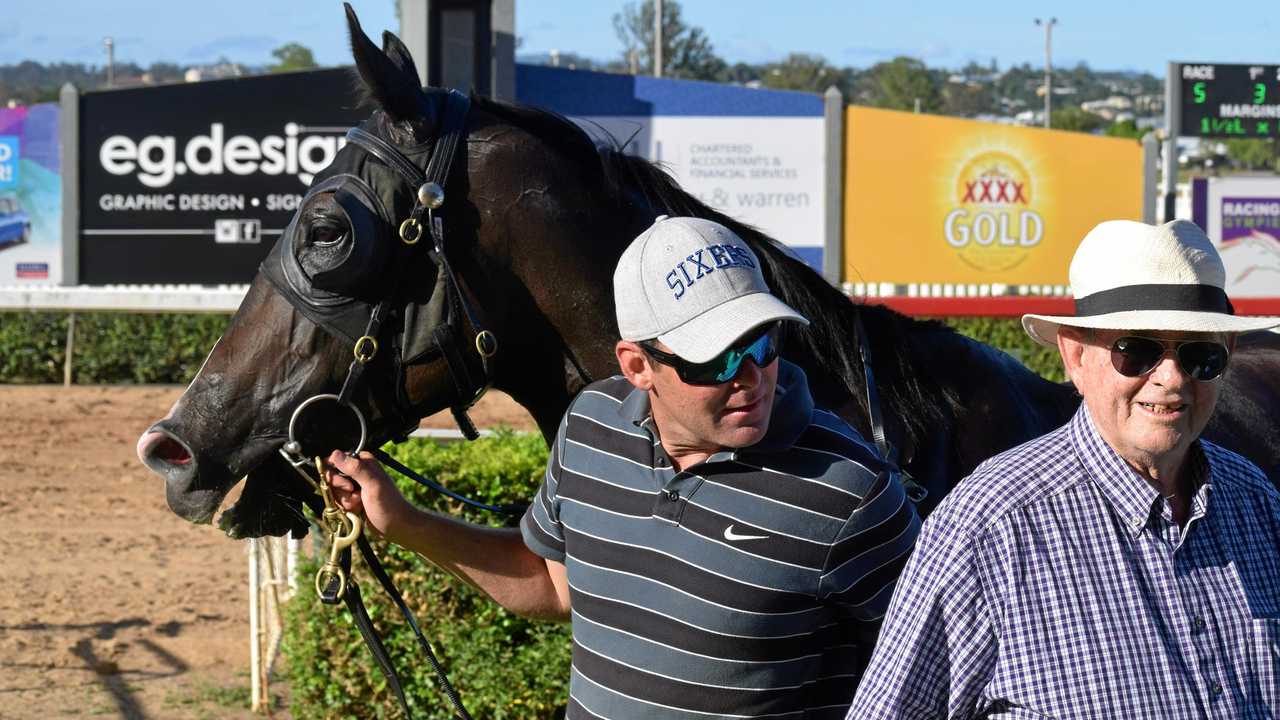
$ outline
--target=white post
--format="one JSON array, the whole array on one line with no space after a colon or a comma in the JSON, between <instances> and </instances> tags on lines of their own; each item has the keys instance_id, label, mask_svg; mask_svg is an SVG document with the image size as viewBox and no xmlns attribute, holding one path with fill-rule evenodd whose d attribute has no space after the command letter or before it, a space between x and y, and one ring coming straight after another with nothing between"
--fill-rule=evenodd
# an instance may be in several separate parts
<instances>
[{"instance_id":1,"label":"white post","mask_svg":"<svg viewBox=\"0 0 1280 720\"><path fill-rule=\"evenodd\" d=\"M74 345L76 318L76 314L74 311L69 313L64 356L64 387L71 387L73 376L73 365Z\"/></svg>"},{"instance_id":2,"label":"white post","mask_svg":"<svg viewBox=\"0 0 1280 720\"><path fill-rule=\"evenodd\" d=\"M247 544L249 559L249 598L251 666L251 711L257 713L262 711L261 696L261 671L262 663L259 633L260 620L259 605L259 585L258 540L252 537Z\"/></svg>"},{"instance_id":3,"label":"white post","mask_svg":"<svg viewBox=\"0 0 1280 720\"><path fill-rule=\"evenodd\" d=\"M653 72L655 77L661 78L663 75L663 66L664 62L663 53L663 0L654 0L654 27Z\"/></svg>"}]
</instances>

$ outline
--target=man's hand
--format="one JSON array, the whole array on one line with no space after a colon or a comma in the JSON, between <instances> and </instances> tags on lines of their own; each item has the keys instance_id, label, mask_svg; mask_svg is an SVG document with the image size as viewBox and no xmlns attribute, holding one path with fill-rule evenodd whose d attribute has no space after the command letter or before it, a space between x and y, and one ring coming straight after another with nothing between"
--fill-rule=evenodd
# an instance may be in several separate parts
<instances>
[{"instance_id":1,"label":"man's hand","mask_svg":"<svg viewBox=\"0 0 1280 720\"><path fill-rule=\"evenodd\" d=\"M367 525L394 542L392 534L413 513L414 509L370 453L362 452L357 456L336 450L329 456L325 479L331 489L335 501L344 510L364 514Z\"/></svg>"}]
</instances>

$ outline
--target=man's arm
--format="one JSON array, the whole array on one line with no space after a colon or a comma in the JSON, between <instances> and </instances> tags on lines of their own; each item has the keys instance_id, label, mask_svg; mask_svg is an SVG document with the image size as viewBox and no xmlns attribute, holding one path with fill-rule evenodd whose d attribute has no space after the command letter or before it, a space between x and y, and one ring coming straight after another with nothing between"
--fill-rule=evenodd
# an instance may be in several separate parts
<instances>
[{"instance_id":1,"label":"man's arm","mask_svg":"<svg viewBox=\"0 0 1280 720\"><path fill-rule=\"evenodd\" d=\"M414 507L400 492L370 453L361 453L358 457L335 451L328 460L337 471L327 474L336 501L343 509L365 514L367 523L390 541L412 550L490 597L508 610L527 617L561 621L569 619L569 594L564 565L531 552L524 543L518 529L480 526Z\"/></svg>"},{"instance_id":2,"label":"man's arm","mask_svg":"<svg viewBox=\"0 0 1280 720\"><path fill-rule=\"evenodd\" d=\"M918 543L897 584L873 656L847 716L849 720L971 718L977 714L980 696L994 669L997 646L969 534L946 525L942 507L924 525Z\"/></svg>"}]
</instances>

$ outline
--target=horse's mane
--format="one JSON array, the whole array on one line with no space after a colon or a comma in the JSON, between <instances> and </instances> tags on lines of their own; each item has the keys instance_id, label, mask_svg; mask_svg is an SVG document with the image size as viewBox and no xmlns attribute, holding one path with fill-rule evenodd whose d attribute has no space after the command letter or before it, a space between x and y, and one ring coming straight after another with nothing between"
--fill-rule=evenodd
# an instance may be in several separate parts
<instances>
[{"instance_id":1,"label":"horse's mane","mask_svg":"<svg viewBox=\"0 0 1280 720\"><path fill-rule=\"evenodd\" d=\"M955 331L938 321L916 321L882 306L870 306L851 300L773 239L757 229L718 212L682 189L664 169L645 159L625 153L614 137L601 146L576 124L562 116L549 111L476 97L478 105L530 132L578 162L586 172L601 173L603 192L618 208L633 212L640 208L658 214L707 218L726 226L750 245L762 262L762 270L773 293L811 320L807 330L793 333L788 342L799 342L828 377L810 377L816 396L854 399L860 407L866 408L864 373L854 337L855 317L861 315L871 342L870 352L884 412L900 420L908 443L917 446L928 431L948 425L960 403L953 393L935 381L919 360L940 334L953 335Z\"/></svg>"}]
</instances>

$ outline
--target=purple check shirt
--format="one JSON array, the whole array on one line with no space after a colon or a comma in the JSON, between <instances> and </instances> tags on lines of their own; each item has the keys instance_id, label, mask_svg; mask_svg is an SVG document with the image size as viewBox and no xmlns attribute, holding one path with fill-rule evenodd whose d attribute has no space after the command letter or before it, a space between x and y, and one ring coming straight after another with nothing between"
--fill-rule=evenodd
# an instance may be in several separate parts
<instances>
[{"instance_id":1,"label":"purple check shirt","mask_svg":"<svg viewBox=\"0 0 1280 720\"><path fill-rule=\"evenodd\" d=\"M1198 441L1191 449L1202 479L1186 529L1178 528L1164 499L1099 436L1084 406L1066 426L985 462L941 503L927 521L896 589L872 660L848 714L848 720L883 718L1274 718L1280 715L1280 494L1253 463L1210 442Z\"/></svg>"}]
</instances>

